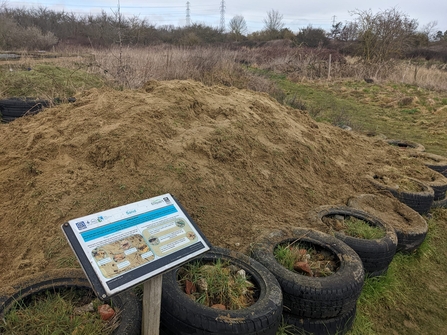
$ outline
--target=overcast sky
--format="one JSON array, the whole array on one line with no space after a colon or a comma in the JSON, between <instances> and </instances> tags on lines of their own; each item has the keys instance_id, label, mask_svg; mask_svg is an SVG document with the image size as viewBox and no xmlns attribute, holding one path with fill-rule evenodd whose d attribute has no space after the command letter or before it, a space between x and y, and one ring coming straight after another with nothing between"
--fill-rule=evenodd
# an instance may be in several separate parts
<instances>
[{"instance_id":1,"label":"overcast sky","mask_svg":"<svg viewBox=\"0 0 447 335\"><path fill-rule=\"evenodd\" d=\"M419 22L419 30L431 22L436 21L437 25L434 30L447 31L447 0L434 0L430 1L416 0L411 0L391 2L387 0L361 1L357 0L324 0L304 1L282 0L224 0L226 28L230 19L236 15L242 15L247 23L249 32L259 31L264 28L264 20L267 16L267 12L274 10L283 16L283 22L285 26L294 32L309 25L329 31L333 22L341 22L352 21L354 17L350 13L355 10L370 10L374 13L388 9L394 8ZM182 26L186 25L187 3L189 1L189 11L191 23L202 23L215 27L220 26L222 0L168 0L163 1L133 0L120 0L121 12L127 16L136 16L158 26L166 25ZM104 11L111 14L117 9L118 1L90 0L64 0L22 1L0 0L0 4L5 1L8 7L44 7L58 11L63 10L80 14L95 14Z\"/></svg>"}]
</instances>

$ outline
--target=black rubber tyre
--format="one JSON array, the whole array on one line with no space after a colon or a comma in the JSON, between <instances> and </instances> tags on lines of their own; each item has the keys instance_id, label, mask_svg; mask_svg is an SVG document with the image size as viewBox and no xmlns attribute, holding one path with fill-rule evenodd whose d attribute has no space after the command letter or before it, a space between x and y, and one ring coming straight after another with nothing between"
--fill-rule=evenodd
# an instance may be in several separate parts
<instances>
[{"instance_id":1,"label":"black rubber tyre","mask_svg":"<svg viewBox=\"0 0 447 335\"><path fill-rule=\"evenodd\" d=\"M434 202L437 201L442 200L446 198L447 186L447 181L435 180L436 181L426 183L433 189L434 193Z\"/></svg>"},{"instance_id":2,"label":"black rubber tyre","mask_svg":"<svg viewBox=\"0 0 447 335\"><path fill-rule=\"evenodd\" d=\"M414 152L410 154L410 157L414 157L421 160L425 165L431 169L444 175L445 176L447 176L447 157L430 153L424 152Z\"/></svg>"},{"instance_id":3,"label":"black rubber tyre","mask_svg":"<svg viewBox=\"0 0 447 335\"><path fill-rule=\"evenodd\" d=\"M247 308L236 310L220 310L211 308L198 303L189 298L181 289L177 281L179 268L169 271L163 275L161 315L161 329L164 334L180 335L187 334L243 334L252 335L256 334L275 335L280 324L282 315L282 307L283 299L281 289L275 277L263 266L255 260L243 254L214 246L211 250L190 261L215 262L219 259L229 262L246 271L252 281L259 290L259 295L256 302Z\"/></svg>"},{"instance_id":4,"label":"black rubber tyre","mask_svg":"<svg viewBox=\"0 0 447 335\"><path fill-rule=\"evenodd\" d=\"M334 318L322 319L300 318L288 313L283 313L283 318L285 323L292 326L292 329L288 329L292 334L313 335L342 335L347 333L351 328L355 319L356 311L356 306L348 312Z\"/></svg>"},{"instance_id":5,"label":"black rubber tyre","mask_svg":"<svg viewBox=\"0 0 447 335\"><path fill-rule=\"evenodd\" d=\"M394 228L398 241L396 252L410 253L417 249L426 238L428 227L426 220L418 213L398 200L391 196L367 194L361 194L360 196L348 198L347 206L362 210L380 218L383 221L389 224Z\"/></svg>"},{"instance_id":6,"label":"black rubber tyre","mask_svg":"<svg viewBox=\"0 0 447 335\"><path fill-rule=\"evenodd\" d=\"M335 237L313 229L293 228L289 230L274 230L260 238L254 245L252 249L252 256L269 269L278 280L283 291L284 299L284 311L299 317L312 318L327 318L336 317L350 311L355 305L364 283L364 272L361 260L354 250ZM338 258L340 268L334 273L325 277L309 277L283 267L275 258L274 251L278 245L295 241L304 242L329 251Z\"/></svg>"},{"instance_id":7,"label":"black rubber tyre","mask_svg":"<svg viewBox=\"0 0 447 335\"><path fill-rule=\"evenodd\" d=\"M393 196L420 214L424 214L428 213L433 203L434 199L434 190L429 186L425 183L419 180L412 178L407 178L418 184L423 190L419 192L412 192L402 191L395 187L391 187L384 184L379 181L380 179L375 175L368 175L367 177L370 182L379 190L386 191L390 192Z\"/></svg>"},{"instance_id":8,"label":"black rubber tyre","mask_svg":"<svg viewBox=\"0 0 447 335\"><path fill-rule=\"evenodd\" d=\"M359 256L362 261L365 272L371 277L385 274L395 254L397 247L398 239L394 229L390 224L386 223L377 217L370 214L364 211L345 206L334 206L328 205L326 206L321 206L309 212L309 220L316 224L325 224L323 220L324 217L339 215L345 217L354 217L364 221L373 226L383 229L385 232L385 236L379 239L370 240L348 236L341 232L333 231L335 237L341 240L353 249Z\"/></svg>"},{"instance_id":9,"label":"black rubber tyre","mask_svg":"<svg viewBox=\"0 0 447 335\"><path fill-rule=\"evenodd\" d=\"M17 98L12 98L5 100L0 100L0 110L3 116L16 117L20 117L24 115L35 114L42 110L44 108L49 106L50 102L46 100L40 100L28 98L23 99Z\"/></svg>"},{"instance_id":10,"label":"black rubber tyre","mask_svg":"<svg viewBox=\"0 0 447 335\"><path fill-rule=\"evenodd\" d=\"M1 119L1 123L8 123L14 121L17 117L6 116L2 116Z\"/></svg>"},{"instance_id":11,"label":"black rubber tyre","mask_svg":"<svg viewBox=\"0 0 447 335\"><path fill-rule=\"evenodd\" d=\"M433 208L447 208L447 198L444 199L436 201L433 202L432 207Z\"/></svg>"},{"instance_id":12,"label":"black rubber tyre","mask_svg":"<svg viewBox=\"0 0 447 335\"><path fill-rule=\"evenodd\" d=\"M408 149L420 152L424 152L425 151L425 147L421 144L415 142L403 140L393 139L387 139L386 142L391 145L396 146L402 149Z\"/></svg>"},{"instance_id":13,"label":"black rubber tyre","mask_svg":"<svg viewBox=\"0 0 447 335\"><path fill-rule=\"evenodd\" d=\"M50 290L56 292L65 289L73 288L87 290L94 294L90 284L83 271L79 269L64 269L27 278L18 284L5 291L12 291L6 296L0 296L0 321L4 316L14 305L18 301L22 301L26 302L32 295ZM133 291L129 290L113 296L107 303L118 308L120 312L120 320L118 328L112 334L119 335L141 335L142 306L140 301Z\"/></svg>"}]
</instances>

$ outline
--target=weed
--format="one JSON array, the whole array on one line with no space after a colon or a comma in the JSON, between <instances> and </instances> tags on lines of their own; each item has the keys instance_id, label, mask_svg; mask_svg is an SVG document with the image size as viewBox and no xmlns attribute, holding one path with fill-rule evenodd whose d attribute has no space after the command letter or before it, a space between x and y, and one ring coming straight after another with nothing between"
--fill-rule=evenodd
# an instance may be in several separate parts
<instances>
[{"instance_id":1,"label":"weed","mask_svg":"<svg viewBox=\"0 0 447 335\"><path fill-rule=\"evenodd\" d=\"M65 246L67 243L66 239L62 237L55 237L55 238L48 242L45 247L44 250L44 255L46 259L50 259L52 258L59 253L63 246Z\"/></svg>"},{"instance_id":2,"label":"weed","mask_svg":"<svg viewBox=\"0 0 447 335\"><path fill-rule=\"evenodd\" d=\"M288 269L308 276L317 277L324 277L333 274L338 268L338 263L335 255L326 250L316 248L312 245L302 242L297 244L295 240L294 242L278 245L274 250L274 255L277 261L283 266Z\"/></svg>"},{"instance_id":3,"label":"weed","mask_svg":"<svg viewBox=\"0 0 447 335\"><path fill-rule=\"evenodd\" d=\"M347 235L358 238L369 239L379 239L385 236L385 231L378 227L371 225L367 222L363 220L351 216L344 220L343 224L345 228L343 230Z\"/></svg>"},{"instance_id":4,"label":"weed","mask_svg":"<svg viewBox=\"0 0 447 335\"><path fill-rule=\"evenodd\" d=\"M77 258L74 256L70 256L72 257L63 257L58 259L57 262L57 267L60 268L75 268L80 267Z\"/></svg>"},{"instance_id":5,"label":"weed","mask_svg":"<svg viewBox=\"0 0 447 335\"><path fill-rule=\"evenodd\" d=\"M204 263L199 261L188 263L179 270L179 284L189 296L197 302L206 306L210 307L214 305L223 305L226 309L235 310L245 308L249 306L255 302L255 294L256 290L255 286L250 280L244 270L232 265L225 261L218 260L214 263Z\"/></svg>"},{"instance_id":6,"label":"weed","mask_svg":"<svg viewBox=\"0 0 447 335\"><path fill-rule=\"evenodd\" d=\"M276 335L292 335L296 334L295 327L292 325L287 324L283 319L276 333Z\"/></svg>"},{"instance_id":7,"label":"weed","mask_svg":"<svg viewBox=\"0 0 447 335\"><path fill-rule=\"evenodd\" d=\"M77 309L75 307L80 307L92 302L93 305L92 310L100 304L99 300L95 298L93 294L84 294L77 290L72 290L68 289L57 293L49 291L33 295L31 301L17 301L16 305L6 314L2 323L0 323L0 333L38 335L46 333L51 334L76 334L80 335L101 334L110 334L116 326L116 322L106 323L100 319L99 313Z\"/></svg>"},{"instance_id":8,"label":"weed","mask_svg":"<svg viewBox=\"0 0 447 335\"><path fill-rule=\"evenodd\" d=\"M287 96L284 100L284 104L289 105L290 107L304 111L307 110L307 107L305 102L299 98L298 99L297 94L292 95L294 96Z\"/></svg>"},{"instance_id":9,"label":"weed","mask_svg":"<svg viewBox=\"0 0 447 335\"><path fill-rule=\"evenodd\" d=\"M409 114L414 114L419 113L419 109L418 108L414 108L412 109L405 109L401 110L402 113Z\"/></svg>"}]
</instances>

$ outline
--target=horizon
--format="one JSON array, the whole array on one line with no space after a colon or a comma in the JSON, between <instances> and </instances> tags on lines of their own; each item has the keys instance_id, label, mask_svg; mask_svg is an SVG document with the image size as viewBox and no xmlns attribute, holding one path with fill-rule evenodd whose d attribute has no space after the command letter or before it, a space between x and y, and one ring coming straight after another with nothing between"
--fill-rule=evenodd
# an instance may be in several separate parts
<instances>
[{"instance_id":1,"label":"horizon","mask_svg":"<svg viewBox=\"0 0 447 335\"><path fill-rule=\"evenodd\" d=\"M311 10L303 11L301 15L294 14L294 11L285 11L268 7L262 12L260 8L255 10L249 6L241 4L230 6L232 0L224 2L220 0L213 4L208 3L196 5L194 1L186 1L182 4L178 1L170 1L171 4L164 3L147 5L139 0L118 1L112 6L107 1L97 0L86 5L83 0L76 4L57 0L49 0L40 3L17 1L4 2L3 7L8 8L32 10L41 8L57 12L64 12L82 17L91 15L96 16L104 12L112 17L119 10L126 19L137 17L140 21L144 20L156 27L167 26L182 27L186 26L188 13L187 4L189 2L189 16L191 24L201 24L215 28L220 28L221 24L222 4L224 12L225 31L228 31L228 23L234 16L239 15L243 16L247 24L247 34L264 30L264 21L268 12L274 10L281 15L284 27L295 33L306 27L320 28L328 32L332 29L332 25L340 22L344 24L354 21L355 17L348 12L356 10L364 11L370 10L374 13L385 10L358 9L354 8L343 13L339 8L331 13ZM413 17L402 9L394 7L388 7L387 9L395 8L400 12L419 22L418 31L435 22L437 23L432 32L447 31L446 23L442 21L443 26L439 26L440 22L435 19L430 21L422 20L417 17ZM197 4L204 0L196 0ZM292 5L286 8L294 7Z\"/></svg>"}]
</instances>

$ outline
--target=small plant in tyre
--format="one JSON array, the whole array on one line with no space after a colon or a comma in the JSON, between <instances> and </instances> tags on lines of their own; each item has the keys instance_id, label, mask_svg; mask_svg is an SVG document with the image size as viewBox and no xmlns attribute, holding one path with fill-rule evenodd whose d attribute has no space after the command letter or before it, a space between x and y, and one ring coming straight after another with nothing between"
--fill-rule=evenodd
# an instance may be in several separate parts
<instances>
[{"instance_id":1,"label":"small plant in tyre","mask_svg":"<svg viewBox=\"0 0 447 335\"><path fill-rule=\"evenodd\" d=\"M295 271L306 276L317 277L324 277L333 274L339 267L336 256L327 250L325 250L306 243L295 241L293 241L288 243L280 244L274 249L274 256L281 265L292 271Z\"/></svg>"},{"instance_id":2,"label":"small plant in tyre","mask_svg":"<svg viewBox=\"0 0 447 335\"><path fill-rule=\"evenodd\" d=\"M216 262L192 262L185 265L178 271L178 281L183 290L190 298L199 303L209 307L221 309L234 310L245 308L253 304L256 300L256 288L246 272L242 269L227 262L218 259Z\"/></svg>"}]
</instances>

